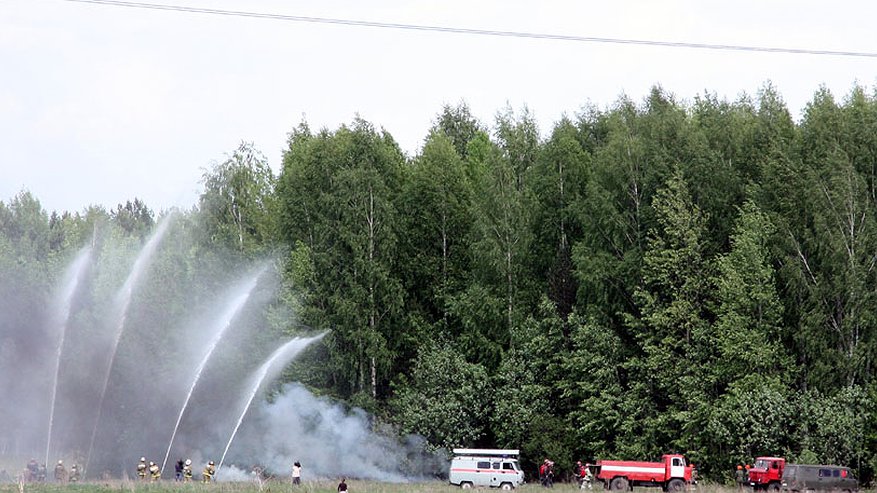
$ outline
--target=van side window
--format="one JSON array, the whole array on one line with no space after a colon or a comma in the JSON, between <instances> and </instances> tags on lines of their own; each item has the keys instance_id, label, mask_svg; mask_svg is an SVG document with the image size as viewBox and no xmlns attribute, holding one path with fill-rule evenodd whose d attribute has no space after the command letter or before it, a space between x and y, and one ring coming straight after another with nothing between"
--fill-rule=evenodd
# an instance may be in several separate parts
<instances>
[{"instance_id":1,"label":"van side window","mask_svg":"<svg viewBox=\"0 0 877 493\"><path fill-rule=\"evenodd\" d=\"M819 469L818 477L831 477L831 470L829 469Z\"/></svg>"},{"instance_id":2,"label":"van side window","mask_svg":"<svg viewBox=\"0 0 877 493\"><path fill-rule=\"evenodd\" d=\"M839 477L840 475L840 470L834 469L832 472L833 477Z\"/></svg>"},{"instance_id":3,"label":"van side window","mask_svg":"<svg viewBox=\"0 0 877 493\"><path fill-rule=\"evenodd\" d=\"M498 462L494 462L493 465L493 469L500 469L500 463Z\"/></svg>"},{"instance_id":4,"label":"van side window","mask_svg":"<svg viewBox=\"0 0 877 493\"><path fill-rule=\"evenodd\" d=\"M505 470L514 470L512 463L509 463L507 462L502 464L502 469Z\"/></svg>"},{"instance_id":5,"label":"van side window","mask_svg":"<svg viewBox=\"0 0 877 493\"><path fill-rule=\"evenodd\" d=\"M490 469L491 465L490 466L490 462L486 461L480 461L478 462L477 463L477 468L480 469Z\"/></svg>"}]
</instances>

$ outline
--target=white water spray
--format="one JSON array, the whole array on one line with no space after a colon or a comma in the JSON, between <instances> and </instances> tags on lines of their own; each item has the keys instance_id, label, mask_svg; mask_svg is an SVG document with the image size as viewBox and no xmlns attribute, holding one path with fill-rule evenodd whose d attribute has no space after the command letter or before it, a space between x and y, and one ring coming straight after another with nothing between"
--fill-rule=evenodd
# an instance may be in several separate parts
<instances>
[{"instance_id":1,"label":"white water spray","mask_svg":"<svg viewBox=\"0 0 877 493\"><path fill-rule=\"evenodd\" d=\"M91 256L91 247L87 246L80 250L73 262L68 268L65 274L59 298L60 302L57 320L59 324L59 339L57 347L54 376L51 396L50 411L47 434L46 455L45 464L50 464L49 460L57 392L60 369L60 364L67 326L72 308L72 302L83 273Z\"/></svg>"},{"instance_id":2,"label":"white water spray","mask_svg":"<svg viewBox=\"0 0 877 493\"><path fill-rule=\"evenodd\" d=\"M233 320L246 304L259 279L268 267L266 265L246 283L238 296L231 302L218 320L216 326L219 330L214 335L209 344L209 348L201 360L195 372L195 376L190 386L186 397L177 418L167 450L166 454L161 466L162 471L165 469L180 423L196 386L204 369L212 354L228 328L232 325Z\"/></svg>"},{"instance_id":3,"label":"white water spray","mask_svg":"<svg viewBox=\"0 0 877 493\"><path fill-rule=\"evenodd\" d=\"M149 264L170 223L171 216L166 216L158 225L156 229L141 251L134 263L133 267L116 298L116 305L118 309L118 323L116 327L116 334L111 351L103 386L98 402L98 411L85 461L84 473L87 473L87 468L93 448L97 431L101 420L103 405L116 354L126 322L128 309L132 298L134 287L139 281Z\"/></svg>"},{"instance_id":4,"label":"white water spray","mask_svg":"<svg viewBox=\"0 0 877 493\"><path fill-rule=\"evenodd\" d=\"M233 430L221 457L217 470L217 474L221 470L224 460L232 442L252 402L265 380L269 378L275 378L282 370L285 366L312 343L317 341L323 337L327 332L324 332L316 336L308 338L295 338L289 341L275 351L269 358L255 373L253 378L254 384L240 416Z\"/></svg>"}]
</instances>

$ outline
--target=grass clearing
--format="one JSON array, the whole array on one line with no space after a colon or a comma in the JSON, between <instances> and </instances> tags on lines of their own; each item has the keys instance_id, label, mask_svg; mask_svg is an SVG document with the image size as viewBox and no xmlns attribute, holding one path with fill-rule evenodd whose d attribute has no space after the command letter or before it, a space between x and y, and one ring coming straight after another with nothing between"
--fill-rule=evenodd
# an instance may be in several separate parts
<instances>
[{"instance_id":1,"label":"grass clearing","mask_svg":"<svg viewBox=\"0 0 877 493\"><path fill-rule=\"evenodd\" d=\"M0 484L0 492L35 493L117 493L121 492L138 493L336 493L337 481L309 481L294 487L287 481L272 480L263 482L261 486L254 482L215 482L210 484L164 481L157 483L143 483L117 480L113 481L87 482L73 484L27 483L21 485L12 483ZM462 490L458 487L439 481L400 484L351 479L347 481L350 493L456 493ZM538 484L525 484L517 490L535 493L544 491L548 493L581 491L573 483L556 483L553 489L544 489ZM696 487L696 493L738 493L738 489L719 485L706 484ZM661 493L660 488L635 488L633 493ZM502 490L487 488L474 488L469 491L488 492L498 492ZM602 487L594 487L592 493L604 493ZM861 493L877 493L874 489L860 490ZM744 489L742 493L752 493L752 489Z\"/></svg>"}]
</instances>

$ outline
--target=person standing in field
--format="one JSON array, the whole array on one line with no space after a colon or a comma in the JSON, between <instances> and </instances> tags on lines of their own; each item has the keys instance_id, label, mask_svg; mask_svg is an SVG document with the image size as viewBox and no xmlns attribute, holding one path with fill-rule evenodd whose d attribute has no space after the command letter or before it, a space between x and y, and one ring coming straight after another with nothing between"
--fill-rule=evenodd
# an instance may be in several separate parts
<instances>
[{"instance_id":1,"label":"person standing in field","mask_svg":"<svg viewBox=\"0 0 877 493\"><path fill-rule=\"evenodd\" d=\"M338 486L337 489L338 492L347 492L348 490L348 486L346 483L346 478L342 478L341 481Z\"/></svg>"},{"instance_id":2,"label":"person standing in field","mask_svg":"<svg viewBox=\"0 0 877 493\"><path fill-rule=\"evenodd\" d=\"M192 480L193 474L191 465L192 463L191 459L187 459L184 463L183 470L183 476L184 482L188 482Z\"/></svg>"},{"instance_id":3,"label":"person standing in field","mask_svg":"<svg viewBox=\"0 0 877 493\"><path fill-rule=\"evenodd\" d=\"M54 469L54 475L56 482L60 482L62 483L67 481L67 472L64 466L62 460L58 460L58 461Z\"/></svg>"},{"instance_id":4,"label":"person standing in field","mask_svg":"<svg viewBox=\"0 0 877 493\"><path fill-rule=\"evenodd\" d=\"M145 457L141 457L139 462L136 468L138 477L141 481L145 481L147 473L148 465L147 465Z\"/></svg>"},{"instance_id":5,"label":"person standing in field","mask_svg":"<svg viewBox=\"0 0 877 493\"><path fill-rule=\"evenodd\" d=\"M210 483L215 473L215 467L213 461L209 461L207 466L203 469L202 474L202 479L203 483Z\"/></svg>"},{"instance_id":6,"label":"person standing in field","mask_svg":"<svg viewBox=\"0 0 877 493\"><path fill-rule=\"evenodd\" d=\"M293 465L292 470L292 485L299 485L301 482L301 470L302 466L301 466L300 462L296 461Z\"/></svg>"}]
</instances>

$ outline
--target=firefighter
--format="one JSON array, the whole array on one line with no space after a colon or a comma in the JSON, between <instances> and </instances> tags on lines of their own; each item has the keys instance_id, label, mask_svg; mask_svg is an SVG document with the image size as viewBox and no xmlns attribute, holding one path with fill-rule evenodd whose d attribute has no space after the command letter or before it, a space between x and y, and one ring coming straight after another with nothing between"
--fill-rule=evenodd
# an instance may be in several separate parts
<instances>
[{"instance_id":1,"label":"firefighter","mask_svg":"<svg viewBox=\"0 0 877 493\"><path fill-rule=\"evenodd\" d=\"M554 465L554 462L546 458L543 462L539 469L540 479L542 486L548 488L553 487L553 479L554 473L553 469Z\"/></svg>"},{"instance_id":2,"label":"firefighter","mask_svg":"<svg viewBox=\"0 0 877 493\"><path fill-rule=\"evenodd\" d=\"M736 467L735 476L735 481L738 490L742 490L745 479L745 473L742 465L738 464Z\"/></svg>"},{"instance_id":3,"label":"firefighter","mask_svg":"<svg viewBox=\"0 0 877 493\"><path fill-rule=\"evenodd\" d=\"M184 463L183 470L183 481L187 482L191 481L193 475L191 466L192 462L191 459L187 459Z\"/></svg>"},{"instance_id":4,"label":"firefighter","mask_svg":"<svg viewBox=\"0 0 877 493\"><path fill-rule=\"evenodd\" d=\"M214 461L209 461L207 465L202 472L202 477L203 483L210 483L215 473Z\"/></svg>"},{"instance_id":5,"label":"firefighter","mask_svg":"<svg viewBox=\"0 0 877 493\"><path fill-rule=\"evenodd\" d=\"M154 462L150 462L149 465L149 470L151 477L151 481L154 482L158 481L160 479L161 473L159 466Z\"/></svg>"},{"instance_id":6,"label":"firefighter","mask_svg":"<svg viewBox=\"0 0 877 493\"><path fill-rule=\"evenodd\" d=\"M175 467L175 481L182 481L183 477L184 460L181 458L176 462Z\"/></svg>"},{"instance_id":7,"label":"firefighter","mask_svg":"<svg viewBox=\"0 0 877 493\"><path fill-rule=\"evenodd\" d=\"M62 460L58 460L58 461L54 469L54 475L56 482L66 482L67 478L67 472Z\"/></svg>"},{"instance_id":8,"label":"firefighter","mask_svg":"<svg viewBox=\"0 0 877 493\"><path fill-rule=\"evenodd\" d=\"M70 482L74 483L79 481L80 477L80 473L77 465L73 464L70 471L69 478L69 482Z\"/></svg>"},{"instance_id":9,"label":"firefighter","mask_svg":"<svg viewBox=\"0 0 877 493\"><path fill-rule=\"evenodd\" d=\"M591 489L591 476L589 467L585 465L584 466L580 460L576 462L574 470L574 475L579 485L580 489Z\"/></svg>"},{"instance_id":10,"label":"firefighter","mask_svg":"<svg viewBox=\"0 0 877 493\"><path fill-rule=\"evenodd\" d=\"M145 457L141 457L136 469L137 469L137 475L141 481L145 481L147 473L148 465L147 465Z\"/></svg>"},{"instance_id":11,"label":"firefighter","mask_svg":"<svg viewBox=\"0 0 877 493\"><path fill-rule=\"evenodd\" d=\"M27 464L26 469L26 480L29 482L33 482L38 479L39 471L39 465L36 460L32 458Z\"/></svg>"}]
</instances>

